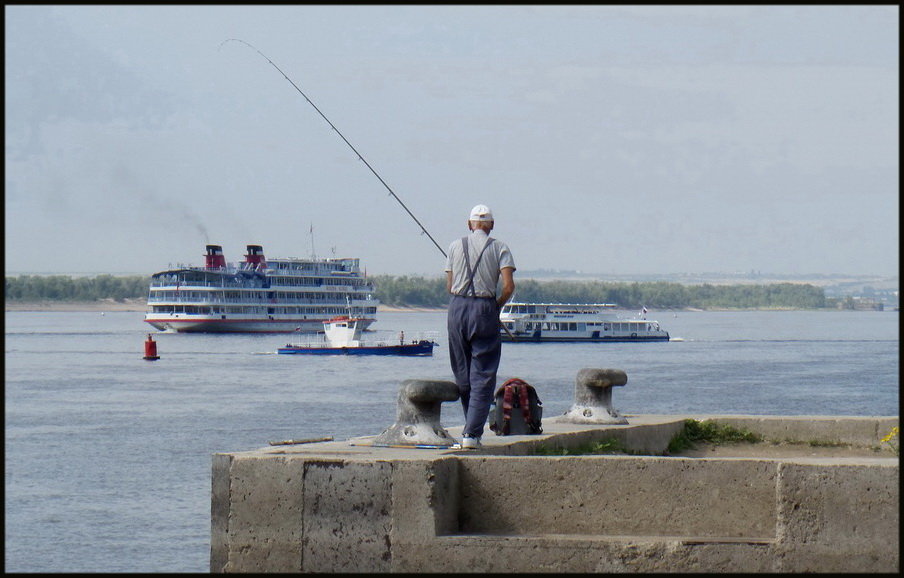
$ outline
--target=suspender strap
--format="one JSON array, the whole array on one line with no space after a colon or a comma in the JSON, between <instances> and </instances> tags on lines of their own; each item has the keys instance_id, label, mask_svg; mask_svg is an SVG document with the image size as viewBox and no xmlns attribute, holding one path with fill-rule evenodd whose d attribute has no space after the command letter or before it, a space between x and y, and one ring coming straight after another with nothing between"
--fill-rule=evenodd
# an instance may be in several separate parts
<instances>
[{"instance_id":1,"label":"suspender strap","mask_svg":"<svg viewBox=\"0 0 904 578\"><path fill-rule=\"evenodd\" d=\"M468 248L467 237L463 237L462 242L463 250L469 282L464 291L465 295L469 289L472 296L476 297L476 291L474 288L474 277L477 271L477 268L482 257L489 245L493 242L494 238L488 238L475 263L473 270L470 265L469 252Z\"/></svg>"}]
</instances>

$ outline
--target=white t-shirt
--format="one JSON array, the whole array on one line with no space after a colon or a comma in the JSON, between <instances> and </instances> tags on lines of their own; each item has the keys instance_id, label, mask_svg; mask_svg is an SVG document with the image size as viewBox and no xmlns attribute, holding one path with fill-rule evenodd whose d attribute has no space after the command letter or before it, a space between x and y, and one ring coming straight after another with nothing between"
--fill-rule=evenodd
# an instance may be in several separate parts
<instances>
[{"instance_id":1,"label":"white t-shirt","mask_svg":"<svg viewBox=\"0 0 904 578\"><path fill-rule=\"evenodd\" d=\"M478 267L474 273L474 291L477 297L495 297L501 269L508 267L515 270L514 260L507 245L494 237L492 244L484 252L478 264L477 259L490 238L486 232L481 229L476 229L467 236L470 265L473 271L476 262ZM445 271L453 273L451 290L453 294L471 296L472 292L468 289L469 280L461 237L450 244L446 261Z\"/></svg>"}]
</instances>

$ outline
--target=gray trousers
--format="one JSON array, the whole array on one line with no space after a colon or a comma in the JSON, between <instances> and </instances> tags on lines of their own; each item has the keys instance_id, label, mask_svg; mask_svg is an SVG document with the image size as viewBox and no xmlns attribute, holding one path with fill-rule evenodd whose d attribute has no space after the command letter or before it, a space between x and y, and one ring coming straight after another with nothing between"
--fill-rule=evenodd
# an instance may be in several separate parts
<instances>
[{"instance_id":1,"label":"gray trousers","mask_svg":"<svg viewBox=\"0 0 904 578\"><path fill-rule=\"evenodd\" d=\"M501 338L499 332L499 311L494 297L476 298L453 295L448 308L448 343L452 370L459 389L465 420L463 434L472 437L481 437L487 420L494 393L497 372L501 356Z\"/></svg>"}]
</instances>

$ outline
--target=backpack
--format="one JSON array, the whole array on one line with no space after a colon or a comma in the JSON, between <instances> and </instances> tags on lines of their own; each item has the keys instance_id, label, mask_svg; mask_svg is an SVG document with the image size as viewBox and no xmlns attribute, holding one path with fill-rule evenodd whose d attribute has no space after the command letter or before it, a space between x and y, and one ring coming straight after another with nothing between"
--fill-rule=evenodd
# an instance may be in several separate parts
<instances>
[{"instance_id":1,"label":"backpack","mask_svg":"<svg viewBox=\"0 0 904 578\"><path fill-rule=\"evenodd\" d=\"M498 388L495 395L495 402L490 412L489 419L489 428L498 435L515 435L538 434L542 433L542 404L534 388L519 378L511 378Z\"/></svg>"}]
</instances>

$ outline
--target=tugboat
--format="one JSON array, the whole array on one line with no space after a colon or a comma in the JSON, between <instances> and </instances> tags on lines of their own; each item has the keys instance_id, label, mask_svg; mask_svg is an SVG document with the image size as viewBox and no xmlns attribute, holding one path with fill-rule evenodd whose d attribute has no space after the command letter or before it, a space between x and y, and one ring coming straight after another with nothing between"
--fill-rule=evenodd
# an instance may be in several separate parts
<instances>
[{"instance_id":1,"label":"tugboat","mask_svg":"<svg viewBox=\"0 0 904 578\"><path fill-rule=\"evenodd\" d=\"M405 343L404 332L399 333L398 341L391 343L387 340L361 341L362 319L357 317L339 316L324 322L323 339L289 344L278 349L278 354L337 355L384 355L407 356L433 356L433 349L437 344L434 339L421 337Z\"/></svg>"}]
</instances>

